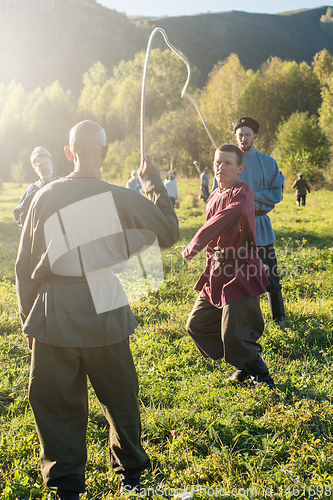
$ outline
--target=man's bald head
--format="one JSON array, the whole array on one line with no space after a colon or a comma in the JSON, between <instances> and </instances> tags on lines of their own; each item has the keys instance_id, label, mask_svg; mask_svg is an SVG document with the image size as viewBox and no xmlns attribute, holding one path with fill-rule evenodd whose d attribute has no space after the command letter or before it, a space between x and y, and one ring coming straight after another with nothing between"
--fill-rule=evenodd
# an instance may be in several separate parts
<instances>
[{"instance_id":1,"label":"man's bald head","mask_svg":"<svg viewBox=\"0 0 333 500\"><path fill-rule=\"evenodd\" d=\"M76 152L82 149L93 148L97 146L106 146L106 135L104 130L98 123L91 121L87 120L78 123L71 129L69 137L69 145L74 147Z\"/></svg>"},{"instance_id":2,"label":"man's bald head","mask_svg":"<svg viewBox=\"0 0 333 500\"><path fill-rule=\"evenodd\" d=\"M98 166L98 170L99 170L106 156L108 148L106 144L106 135L104 130L98 123L88 120L77 123L71 130L69 136L69 146L65 146L65 152L68 158L73 162L74 160L75 170L82 170L89 172L95 171Z\"/></svg>"}]
</instances>

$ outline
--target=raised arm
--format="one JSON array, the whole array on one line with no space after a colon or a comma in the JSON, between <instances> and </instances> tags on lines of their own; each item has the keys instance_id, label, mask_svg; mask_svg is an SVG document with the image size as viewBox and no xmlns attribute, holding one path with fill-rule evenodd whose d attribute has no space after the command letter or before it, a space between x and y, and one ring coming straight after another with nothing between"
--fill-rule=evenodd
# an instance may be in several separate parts
<instances>
[{"instance_id":1,"label":"raised arm","mask_svg":"<svg viewBox=\"0 0 333 500\"><path fill-rule=\"evenodd\" d=\"M179 240L179 228L178 219L172 206L168 195L160 175L159 171L155 166L149 157L142 159L138 172L139 177L141 181L143 190L146 194L148 199L152 201L159 210L160 214L153 210L151 211L149 219L150 229L154 231L158 238L161 247L167 247L171 246Z\"/></svg>"},{"instance_id":2,"label":"raised arm","mask_svg":"<svg viewBox=\"0 0 333 500\"><path fill-rule=\"evenodd\" d=\"M237 232L241 229L241 217L244 212L244 196L242 193L238 193L227 207L219 211L208 220L205 223L197 232L190 242L183 251L183 256L186 260L190 260L203 249L212 241L227 234L233 234Z\"/></svg>"}]
</instances>

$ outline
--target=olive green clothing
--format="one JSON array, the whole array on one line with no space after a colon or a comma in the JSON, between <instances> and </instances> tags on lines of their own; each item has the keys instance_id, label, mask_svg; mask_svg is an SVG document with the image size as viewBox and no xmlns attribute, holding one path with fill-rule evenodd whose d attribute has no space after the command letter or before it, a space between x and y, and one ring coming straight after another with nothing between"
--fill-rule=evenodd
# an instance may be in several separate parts
<instances>
[{"instance_id":1,"label":"olive green clothing","mask_svg":"<svg viewBox=\"0 0 333 500\"><path fill-rule=\"evenodd\" d=\"M160 176L156 173L144 180L143 184L149 199L131 190L112 185L92 177L67 177L51 183L37 193L32 202L22 231L16 266L18 302L24 333L35 339L30 374L29 398L34 414L41 447L41 463L43 478L49 488L80 493L85 490L84 473L86 458L86 429L88 413L87 380L88 375L110 427L110 456L113 469L117 473L143 470L149 466L149 460L140 443L140 416L137 398L138 382L130 350L128 337L134 330L137 324L128 304L117 302L122 288L108 288L115 307L100 312L92 290L102 302L105 298L104 275L110 276L110 283L118 286L117 270L127 266L132 254L151 244L156 237L160 246L169 247L178 240L178 221ZM96 276L90 283L89 276Z\"/></svg>"},{"instance_id":2,"label":"olive green clothing","mask_svg":"<svg viewBox=\"0 0 333 500\"><path fill-rule=\"evenodd\" d=\"M135 230L142 231L132 245L141 247L140 236L146 230L157 236L159 245L164 248L170 246L178 240L178 221L160 176L154 173L142 183L149 199L137 193L122 187L112 185L95 178L64 178L47 185L36 194L30 207L26 223L22 231L16 265L17 289L19 307L24 333L46 344L68 347L94 347L113 344L121 341L133 332L137 324L128 305L117 307L97 315L91 296L91 292L86 282L53 282L54 275L71 274L75 277L84 275L82 268L82 260L87 257L90 266L97 266L87 270L94 272L125 260L128 252L128 235ZM96 229L97 238L93 241L84 242L84 234L77 235L83 242L78 247L64 250L60 258L52 262L53 257L50 246L46 246L47 236L52 243L57 240L67 242L72 234L62 234L61 229L56 233L59 214L65 211L73 218L71 232L75 231L76 217L78 225L87 214L79 214L83 203L99 211L96 205L110 194L116 209L116 228L113 234L107 234L103 227ZM99 216L102 220L106 213L100 212ZM54 231L51 237L45 233ZM58 266L62 271L54 273Z\"/></svg>"},{"instance_id":3,"label":"olive green clothing","mask_svg":"<svg viewBox=\"0 0 333 500\"><path fill-rule=\"evenodd\" d=\"M216 359L224 358L226 362L242 370L248 364L255 360L262 349L260 344L256 342L262 335L264 328L264 323L260 307L260 296L246 297L234 301L221 308L216 307L206 300L199 296L193 308L187 323L186 328L200 353L205 357Z\"/></svg>"},{"instance_id":4,"label":"olive green clothing","mask_svg":"<svg viewBox=\"0 0 333 500\"><path fill-rule=\"evenodd\" d=\"M125 470L141 470L149 466L149 460L140 443L140 416L137 398L138 390L138 381L129 345L129 338L120 342L111 346L91 348L65 348L51 346L34 341L30 375L29 400L34 413L41 446L41 465L44 482L50 488L80 492L85 491L84 474L87 455L86 448L86 428L88 416L88 403L87 380L88 375L104 414L110 426L109 449L112 469L119 474Z\"/></svg>"}]
</instances>

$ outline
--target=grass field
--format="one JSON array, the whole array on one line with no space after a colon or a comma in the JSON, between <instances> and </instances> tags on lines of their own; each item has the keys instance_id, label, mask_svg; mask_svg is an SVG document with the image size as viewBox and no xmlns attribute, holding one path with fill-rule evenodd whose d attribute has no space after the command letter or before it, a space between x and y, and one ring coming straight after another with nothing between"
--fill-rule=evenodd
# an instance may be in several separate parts
<instances>
[{"instance_id":1,"label":"grass field","mask_svg":"<svg viewBox=\"0 0 333 500\"><path fill-rule=\"evenodd\" d=\"M140 327L130 339L139 378L144 446L152 460L152 470L143 474L142 484L151 498L171 498L185 489L192 491L195 498L262 499L331 498L333 494L333 298L333 192L319 191L309 194L306 209L297 209L293 194L286 193L283 200L276 208L271 218L277 237L276 247L282 280L287 318L280 326L270 320L267 300L264 295L261 300L266 326L262 341L264 357L276 382L276 394L271 393L267 388L255 386L248 382L236 388L227 381L233 370L223 361L211 361L201 357L185 332L185 323L196 297L192 288L203 266L205 255L199 255L190 267L181 257L181 245L185 245L205 220L204 206L198 198L198 181L184 179L179 182L181 207L178 211L181 230L180 240L174 247L163 252L165 279L159 291L132 306ZM39 468L39 445L27 396L27 391L30 356L21 334L14 285L14 264L20 232L11 214L24 189L6 183L0 197L0 358L0 499L5 500L54 498L43 488ZM110 470L107 456L108 430L94 395L90 389L90 414L87 435L88 459L86 474L87 482L86 499L110 499L118 497L119 480Z\"/></svg>"}]
</instances>

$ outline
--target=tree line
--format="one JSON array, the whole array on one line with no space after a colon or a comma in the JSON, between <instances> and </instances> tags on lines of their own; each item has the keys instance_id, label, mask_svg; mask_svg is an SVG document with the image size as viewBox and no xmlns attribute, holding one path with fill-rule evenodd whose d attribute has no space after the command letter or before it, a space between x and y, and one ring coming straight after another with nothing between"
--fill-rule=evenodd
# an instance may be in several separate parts
<instances>
[{"instance_id":1,"label":"tree line","mask_svg":"<svg viewBox=\"0 0 333 500\"><path fill-rule=\"evenodd\" d=\"M331 163L333 99L333 56L325 49L315 55L312 64L283 61L276 57L269 58L257 71L245 70L235 53L214 67L203 90L198 89L199 72L194 68L188 92L197 100L210 130L217 143L234 142L232 124L237 116L253 116L260 124L260 132L257 144L259 150L276 158L280 168L286 176L292 178L301 170L310 182L319 186L323 184ZM125 177L138 167L140 159L140 114L141 84L145 53L139 51L132 60L118 64L111 74L101 62L97 62L84 74L82 91L77 98L57 81L44 89L38 88L33 91L26 91L23 85L14 81L8 85L0 84L0 176L3 181L15 180L28 181L34 177L29 160L31 151L37 146L43 146L51 150L58 175L65 175L70 169L62 149L68 141L68 132L76 122L85 119L97 121L105 128L109 144L109 150L103 170L103 178L111 182ZM188 73L184 65L170 50L153 49L150 57L146 97L145 141L147 151L162 170L174 169L179 173L190 176L196 173L193 161L199 161L202 169L206 166L211 167L214 149L193 106L179 97Z\"/></svg>"}]
</instances>

